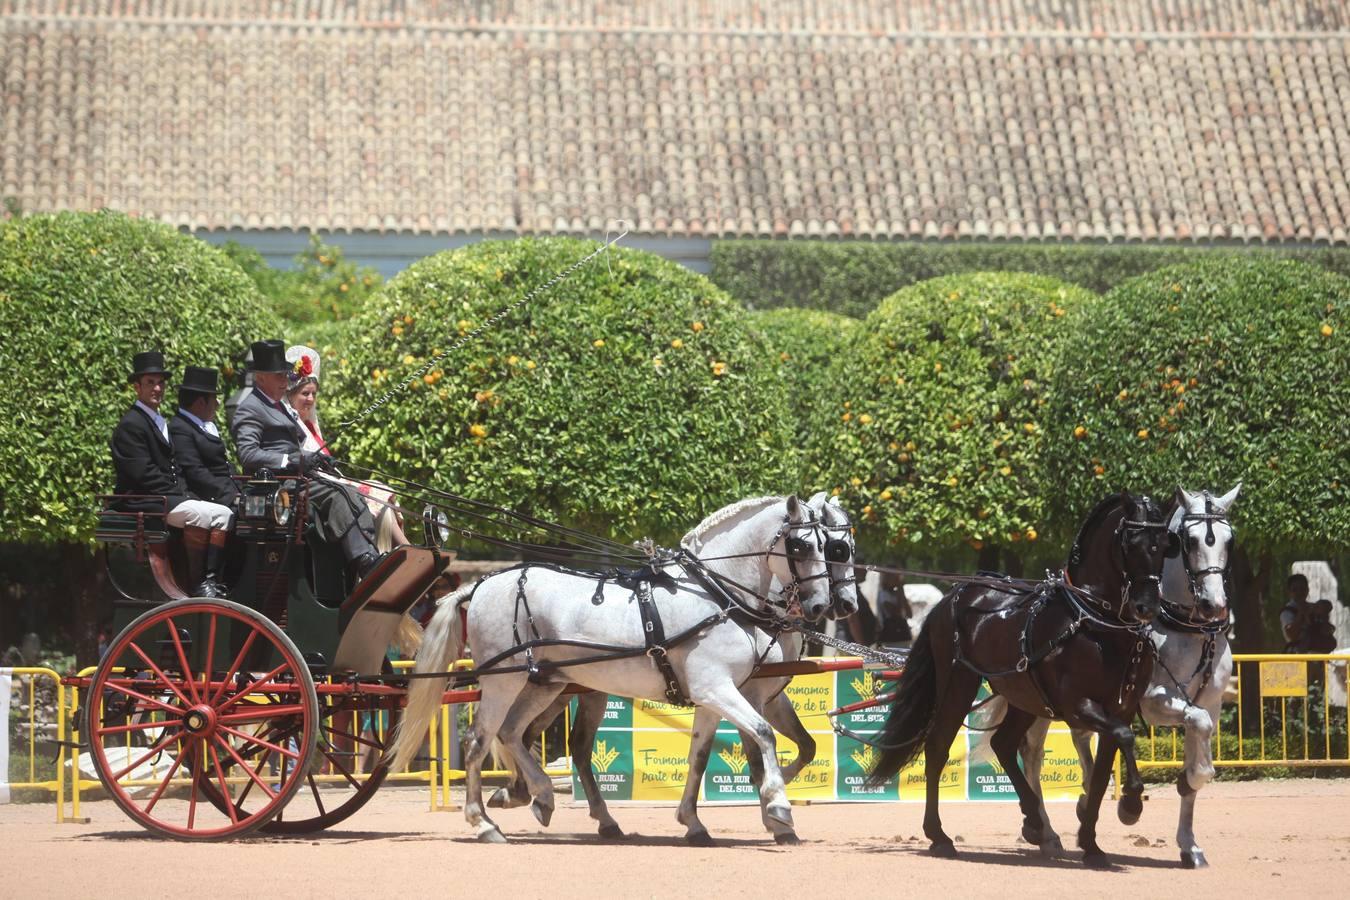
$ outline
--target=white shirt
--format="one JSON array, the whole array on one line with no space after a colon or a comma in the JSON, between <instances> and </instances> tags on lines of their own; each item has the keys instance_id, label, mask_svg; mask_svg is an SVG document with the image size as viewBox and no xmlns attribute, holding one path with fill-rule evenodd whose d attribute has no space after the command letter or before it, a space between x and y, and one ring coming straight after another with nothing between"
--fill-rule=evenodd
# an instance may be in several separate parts
<instances>
[{"instance_id":1,"label":"white shirt","mask_svg":"<svg viewBox=\"0 0 1350 900\"><path fill-rule=\"evenodd\" d=\"M179 408L178 414L183 417L209 435L219 438L220 437L218 429L214 422L204 422L189 411L183 408Z\"/></svg>"},{"instance_id":2,"label":"white shirt","mask_svg":"<svg viewBox=\"0 0 1350 900\"><path fill-rule=\"evenodd\" d=\"M138 399L134 404L141 408L152 420L158 429L166 443L170 442L167 423L166 419L157 411L153 409Z\"/></svg>"}]
</instances>

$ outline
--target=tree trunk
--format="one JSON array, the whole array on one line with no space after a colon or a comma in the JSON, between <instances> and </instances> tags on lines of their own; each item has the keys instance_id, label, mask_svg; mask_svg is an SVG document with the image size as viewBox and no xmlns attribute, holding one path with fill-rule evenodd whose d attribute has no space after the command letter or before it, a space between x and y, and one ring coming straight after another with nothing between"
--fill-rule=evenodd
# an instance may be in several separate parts
<instances>
[{"instance_id":1,"label":"tree trunk","mask_svg":"<svg viewBox=\"0 0 1350 900\"><path fill-rule=\"evenodd\" d=\"M1014 578L1020 578L1024 575L1025 567L1022 555L1011 547L1008 547L1003 549L1003 571L1008 575Z\"/></svg>"},{"instance_id":2,"label":"tree trunk","mask_svg":"<svg viewBox=\"0 0 1350 900\"><path fill-rule=\"evenodd\" d=\"M977 568L982 571L997 572L999 569L999 561L1000 555L999 548L991 544L984 544L978 552Z\"/></svg>"},{"instance_id":3,"label":"tree trunk","mask_svg":"<svg viewBox=\"0 0 1350 900\"><path fill-rule=\"evenodd\" d=\"M84 544L61 544L60 557L66 578L66 587L74 612L70 633L75 645L76 667L80 669L97 664L99 657L98 636L103 617L101 600L106 573L97 556L89 546Z\"/></svg>"}]
</instances>

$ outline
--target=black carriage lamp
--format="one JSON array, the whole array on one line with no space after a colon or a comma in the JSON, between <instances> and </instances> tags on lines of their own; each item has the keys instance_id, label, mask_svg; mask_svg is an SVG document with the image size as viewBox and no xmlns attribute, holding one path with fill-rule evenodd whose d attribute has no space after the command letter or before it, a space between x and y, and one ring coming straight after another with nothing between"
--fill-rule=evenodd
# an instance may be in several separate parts
<instances>
[{"instance_id":1,"label":"black carriage lamp","mask_svg":"<svg viewBox=\"0 0 1350 900\"><path fill-rule=\"evenodd\" d=\"M268 520L280 527L286 526L291 519L292 511L291 484L278 481L268 469L262 468L245 486L242 501L243 518L254 520Z\"/></svg>"},{"instance_id":2,"label":"black carriage lamp","mask_svg":"<svg viewBox=\"0 0 1350 900\"><path fill-rule=\"evenodd\" d=\"M451 534L449 519L445 511L433 505L428 504L424 509L422 516L422 520L425 537L428 545L440 549L444 549L445 544L449 541Z\"/></svg>"}]
</instances>

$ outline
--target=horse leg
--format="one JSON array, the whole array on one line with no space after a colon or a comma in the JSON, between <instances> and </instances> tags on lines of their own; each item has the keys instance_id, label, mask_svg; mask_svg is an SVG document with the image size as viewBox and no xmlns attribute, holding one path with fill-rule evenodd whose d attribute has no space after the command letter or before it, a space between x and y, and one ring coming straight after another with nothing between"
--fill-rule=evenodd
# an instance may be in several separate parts
<instances>
[{"instance_id":1,"label":"horse leg","mask_svg":"<svg viewBox=\"0 0 1350 900\"><path fill-rule=\"evenodd\" d=\"M588 692L577 696L578 705L569 738L569 745L575 771L587 798L590 817L599 822L599 835L606 839L623 839L628 837L609 813L606 803L596 781L591 761L595 736L604 717L607 695L599 692Z\"/></svg>"},{"instance_id":2,"label":"horse leg","mask_svg":"<svg viewBox=\"0 0 1350 900\"><path fill-rule=\"evenodd\" d=\"M1079 804L1078 815L1080 823L1078 835L1078 845L1084 852L1084 864L1095 867L1107 867L1110 861L1096 842L1096 825L1117 749L1112 731L1101 731L1099 735L1098 750L1085 802Z\"/></svg>"},{"instance_id":3,"label":"horse leg","mask_svg":"<svg viewBox=\"0 0 1350 900\"><path fill-rule=\"evenodd\" d=\"M1181 799L1177 838L1183 868L1201 868L1209 866L1204 851L1197 845L1193 827L1194 810L1198 791L1213 778L1214 770L1212 759L1211 738L1219 711L1219 705L1216 701L1210 709L1193 706L1187 709L1185 716L1185 768L1177 784Z\"/></svg>"},{"instance_id":4,"label":"horse leg","mask_svg":"<svg viewBox=\"0 0 1350 900\"><path fill-rule=\"evenodd\" d=\"M701 705L695 708L688 758L689 766L685 787L677 813L677 821L686 826L686 841L693 846L712 846L713 842L706 828L698 817L697 804L699 790L711 752L717 727L721 717L717 711ZM747 750L747 756L753 756L756 750L750 740L745 740L743 745Z\"/></svg>"},{"instance_id":5,"label":"horse leg","mask_svg":"<svg viewBox=\"0 0 1350 900\"><path fill-rule=\"evenodd\" d=\"M772 831L772 826L768 815L767 802L763 793L762 788L765 768L759 749L753 740L752 736L744 732L739 732L743 747L748 748L747 757L751 780L759 793L762 816L765 826ZM794 833L775 834L775 840L781 844L797 845L800 841ZM790 779L785 773L784 778L785 785Z\"/></svg>"},{"instance_id":6,"label":"horse leg","mask_svg":"<svg viewBox=\"0 0 1350 900\"><path fill-rule=\"evenodd\" d=\"M814 760L816 752L816 741L802 723L785 691L778 691L768 702L764 708L765 717L778 732L793 742L797 748L796 758L781 771L785 784L789 783Z\"/></svg>"},{"instance_id":7,"label":"horse leg","mask_svg":"<svg viewBox=\"0 0 1350 900\"><path fill-rule=\"evenodd\" d=\"M1091 783L1093 767L1093 756L1091 742L1093 732L1087 729L1075 728L1071 730L1072 740L1079 758L1083 789L1077 801L1077 810L1080 817L1087 801L1087 786Z\"/></svg>"},{"instance_id":8,"label":"horse leg","mask_svg":"<svg viewBox=\"0 0 1350 900\"><path fill-rule=\"evenodd\" d=\"M516 697L527 684L523 678L507 681L502 677L485 681L477 715L471 728L465 754L466 787L465 818L475 830L480 841L505 844L506 839L496 824L487 816L482 799L482 765Z\"/></svg>"},{"instance_id":9,"label":"horse leg","mask_svg":"<svg viewBox=\"0 0 1350 900\"><path fill-rule=\"evenodd\" d=\"M566 685L530 686L518 697L500 729L499 736L515 762L516 770L525 781L529 794L533 797L532 812L541 825L547 827L555 808L554 793L551 780L523 738L527 728L551 708Z\"/></svg>"},{"instance_id":10,"label":"horse leg","mask_svg":"<svg viewBox=\"0 0 1350 900\"><path fill-rule=\"evenodd\" d=\"M700 706L708 705L740 731L751 736L760 751L765 769L761 794L767 826L779 842L791 842L795 837L791 810L777 759L775 734L768 723L739 691L731 679L727 678L712 688L702 691L700 697L693 698Z\"/></svg>"},{"instance_id":11,"label":"horse leg","mask_svg":"<svg viewBox=\"0 0 1350 900\"><path fill-rule=\"evenodd\" d=\"M487 807L507 809L526 805L532 799L518 761L512 757L512 776L507 786L498 788L487 801ZM567 699L560 697L546 710L535 719L525 731L524 744L528 747L532 747L534 743L567 704ZM504 752L511 754L503 748Z\"/></svg>"},{"instance_id":12,"label":"horse leg","mask_svg":"<svg viewBox=\"0 0 1350 900\"><path fill-rule=\"evenodd\" d=\"M938 665L939 683L937 694L938 709L933 718L925 743L925 760L926 802L923 829L930 842L930 854L940 857L953 858L958 855L951 839L942 828L939 811L939 792L941 775L949 759L951 746L972 706L981 682L980 677L963 667L948 666L944 679L942 663Z\"/></svg>"},{"instance_id":13,"label":"horse leg","mask_svg":"<svg viewBox=\"0 0 1350 900\"><path fill-rule=\"evenodd\" d=\"M1017 792L1019 805L1022 809L1022 838L1045 851L1063 850L1059 837L1050 826L1050 816L1045 809L1045 798L1041 792L1041 765L1045 760L1045 736L1050 726L1049 720L1008 705L1007 714L990 740L990 745ZM1021 766L1018 765L1018 745L1022 750Z\"/></svg>"}]
</instances>

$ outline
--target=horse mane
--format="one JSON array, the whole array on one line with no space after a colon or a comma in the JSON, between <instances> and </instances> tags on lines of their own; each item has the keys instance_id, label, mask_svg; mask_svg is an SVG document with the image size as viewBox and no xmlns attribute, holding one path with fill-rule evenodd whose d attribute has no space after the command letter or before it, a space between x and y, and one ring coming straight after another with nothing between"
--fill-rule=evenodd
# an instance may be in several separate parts
<instances>
[{"instance_id":1,"label":"horse mane","mask_svg":"<svg viewBox=\"0 0 1350 900\"><path fill-rule=\"evenodd\" d=\"M693 552L697 552L705 536L713 530L753 508L756 512L765 507L784 500L784 496L761 496L740 501L715 511L682 537L681 546Z\"/></svg>"},{"instance_id":2,"label":"horse mane","mask_svg":"<svg viewBox=\"0 0 1350 900\"><path fill-rule=\"evenodd\" d=\"M1087 535L1111 512L1122 504L1123 500L1121 494L1111 494L1099 501L1090 512L1077 534L1071 548L1069 559L1070 566L1078 564L1081 560L1084 542Z\"/></svg>"}]
</instances>

